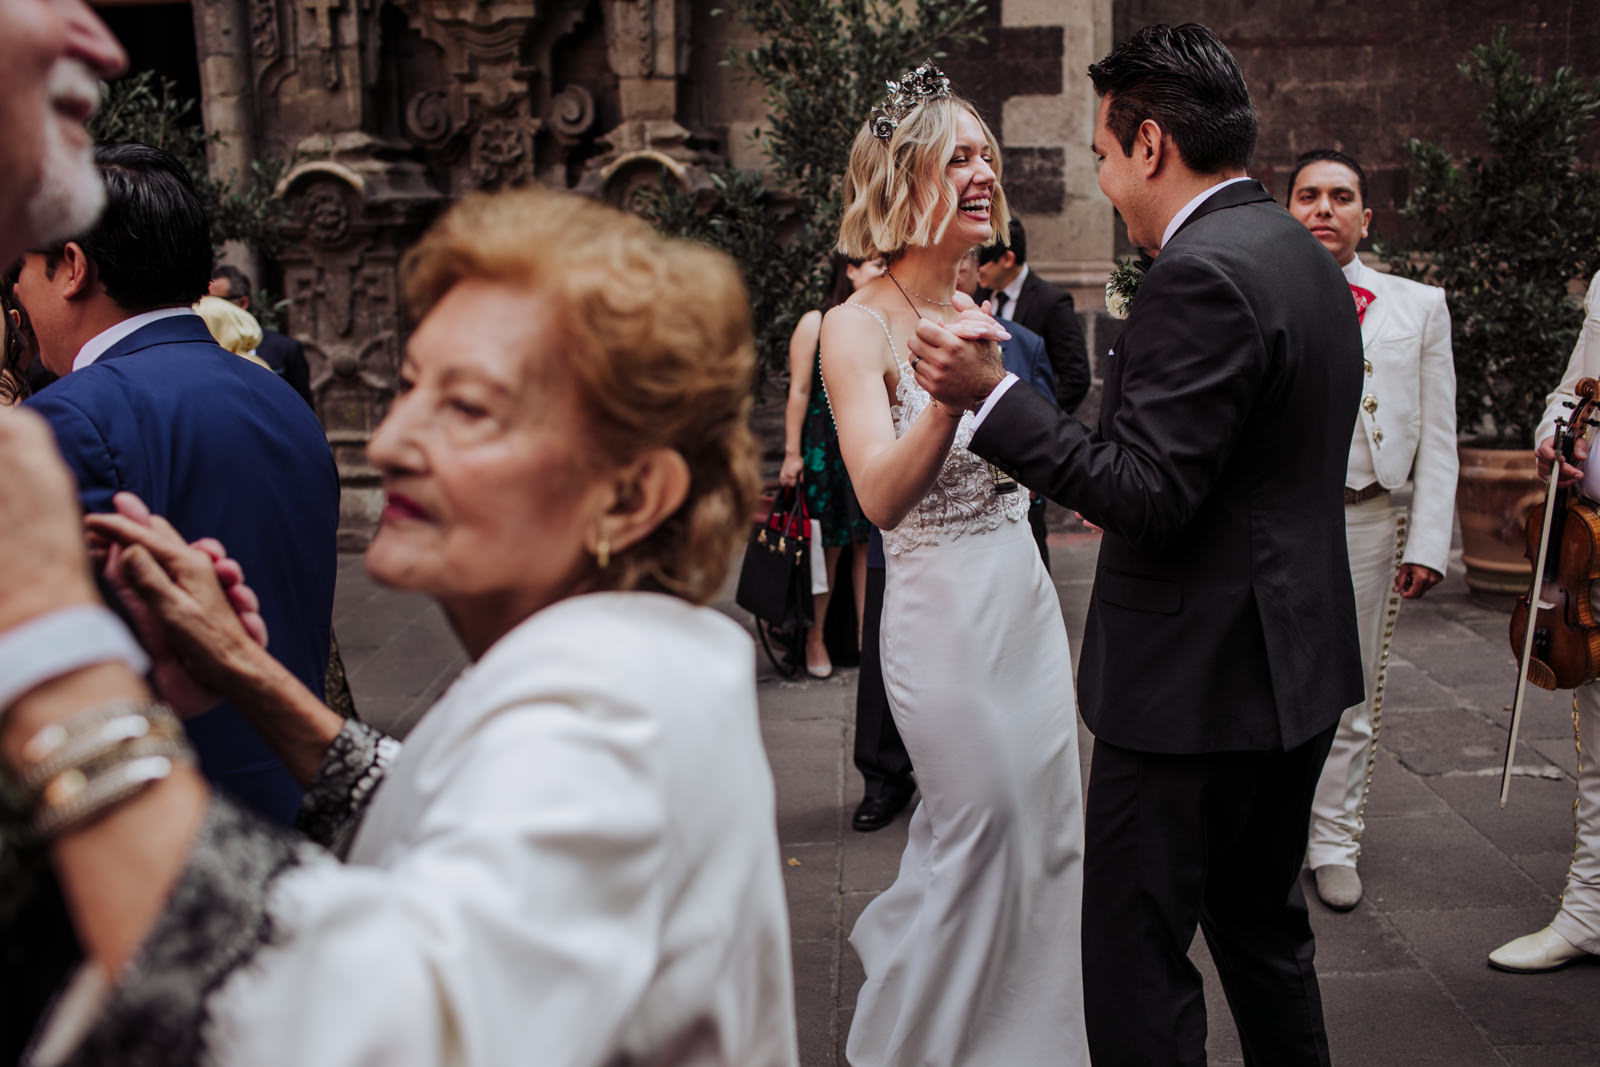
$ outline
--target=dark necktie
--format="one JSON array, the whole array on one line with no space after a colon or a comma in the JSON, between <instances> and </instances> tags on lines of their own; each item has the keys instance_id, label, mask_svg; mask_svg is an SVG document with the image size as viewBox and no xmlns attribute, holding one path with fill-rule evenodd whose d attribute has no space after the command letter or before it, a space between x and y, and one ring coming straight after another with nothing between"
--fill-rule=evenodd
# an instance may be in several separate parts
<instances>
[{"instance_id":1,"label":"dark necktie","mask_svg":"<svg viewBox=\"0 0 1600 1067\"><path fill-rule=\"evenodd\" d=\"M1001 291L994 295L994 309L993 313L996 318L1002 317L1009 298L1007 292Z\"/></svg>"}]
</instances>

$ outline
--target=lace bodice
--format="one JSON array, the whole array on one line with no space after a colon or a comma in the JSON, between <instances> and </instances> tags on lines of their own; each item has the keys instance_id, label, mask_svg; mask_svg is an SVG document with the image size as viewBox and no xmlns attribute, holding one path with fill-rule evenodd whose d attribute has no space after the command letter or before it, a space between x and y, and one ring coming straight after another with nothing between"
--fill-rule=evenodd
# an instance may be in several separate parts
<instances>
[{"instance_id":1,"label":"lace bodice","mask_svg":"<svg viewBox=\"0 0 1600 1067\"><path fill-rule=\"evenodd\" d=\"M974 432L974 416L969 412L962 417L951 446L932 488L895 529L882 531L885 553L897 556L921 546L951 542L964 534L991 531L1005 523L1025 520L1029 501L1025 490L997 494L991 465L967 449ZM900 373L895 400L891 407L897 438L903 435L930 404L931 396L918 385L908 363L902 359L885 319L876 310L855 304L844 304L874 317L882 328Z\"/></svg>"}]
</instances>

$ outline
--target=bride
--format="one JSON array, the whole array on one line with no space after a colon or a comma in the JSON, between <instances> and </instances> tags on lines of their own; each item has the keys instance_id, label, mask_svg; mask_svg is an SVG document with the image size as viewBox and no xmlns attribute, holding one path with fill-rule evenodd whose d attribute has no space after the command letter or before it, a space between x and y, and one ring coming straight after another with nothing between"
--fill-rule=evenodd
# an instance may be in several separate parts
<instances>
[{"instance_id":1,"label":"bride","mask_svg":"<svg viewBox=\"0 0 1600 1067\"><path fill-rule=\"evenodd\" d=\"M1085 1064L1080 947L1082 813L1070 653L1058 601L1030 535L1026 492L966 449L975 418L941 405L915 384L906 345L923 320L952 325L967 338L1007 339L996 321L953 296L957 267L964 253L1008 232L995 138L970 103L950 93L948 78L927 63L904 76L854 139L845 185L839 251L848 256L885 259L890 269L826 315L821 334L822 367L846 465L865 514L883 530L888 577L881 632L883 672L892 712L912 758L921 792L896 882L867 907L850 935L866 973L848 1040L846 1057L856 1067L897 1064Z\"/></svg>"}]
</instances>

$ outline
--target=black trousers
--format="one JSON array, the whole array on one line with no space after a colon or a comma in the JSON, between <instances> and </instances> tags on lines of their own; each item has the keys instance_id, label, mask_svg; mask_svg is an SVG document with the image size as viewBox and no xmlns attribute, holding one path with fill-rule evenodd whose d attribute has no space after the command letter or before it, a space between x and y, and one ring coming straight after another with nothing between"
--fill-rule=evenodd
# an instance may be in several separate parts
<instances>
[{"instance_id":1,"label":"black trousers","mask_svg":"<svg viewBox=\"0 0 1600 1067\"><path fill-rule=\"evenodd\" d=\"M1045 518L1047 500L1042 496L1030 502L1028 521L1037 547L1046 570L1050 572L1050 555L1047 541L1048 533Z\"/></svg>"},{"instance_id":2,"label":"black trousers","mask_svg":"<svg viewBox=\"0 0 1600 1067\"><path fill-rule=\"evenodd\" d=\"M908 796L914 787L911 761L890 713L882 677L879 642L886 573L884 568L869 566L867 572L857 696L853 760L865 783L864 795L892 799L901 795Z\"/></svg>"},{"instance_id":3,"label":"black trousers","mask_svg":"<svg viewBox=\"0 0 1600 1067\"><path fill-rule=\"evenodd\" d=\"M1203 931L1240 1035L1245 1063L1254 1067L1327 1067L1329 1056L1314 962L1314 940L1298 878L1305 851L1311 798L1334 735L1333 728L1291 751L1169 755L1127 750L1096 740L1087 795L1083 947L1085 1002L1090 1050L1095 1067L1205 1065L1206 1016L1200 974L1186 956L1197 927Z\"/></svg>"}]
</instances>

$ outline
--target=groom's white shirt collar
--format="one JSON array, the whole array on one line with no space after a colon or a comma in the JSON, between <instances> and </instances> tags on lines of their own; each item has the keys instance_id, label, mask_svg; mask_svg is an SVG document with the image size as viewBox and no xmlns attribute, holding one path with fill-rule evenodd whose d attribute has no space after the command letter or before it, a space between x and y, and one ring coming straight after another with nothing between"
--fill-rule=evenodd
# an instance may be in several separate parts
<instances>
[{"instance_id":1,"label":"groom's white shirt collar","mask_svg":"<svg viewBox=\"0 0 1600 1067\"><path fill-rule=\"evenodd\" d=\"M92 364L117 343L144 326L156 321L181 315L197 315L189 306L157 309L136 314L115 324L98 334L83 345L74 359L72 370L78 371Z\"/></svg>"},{"instance_id":2,"label":"groom's white shirt collar","mask_svg":"<svg viewBox=\"0 0 1600 1067\"><path fill-rule=\"evenodd\" d=\"M1204 190L1188 202L1170 221L1162 237L1161 246L1163 249L1181 226L1188 220L1204 201L1225 187L1240 182L1251 180L1248 175L1221 182Z\"/></svg>"}]
</instances>

